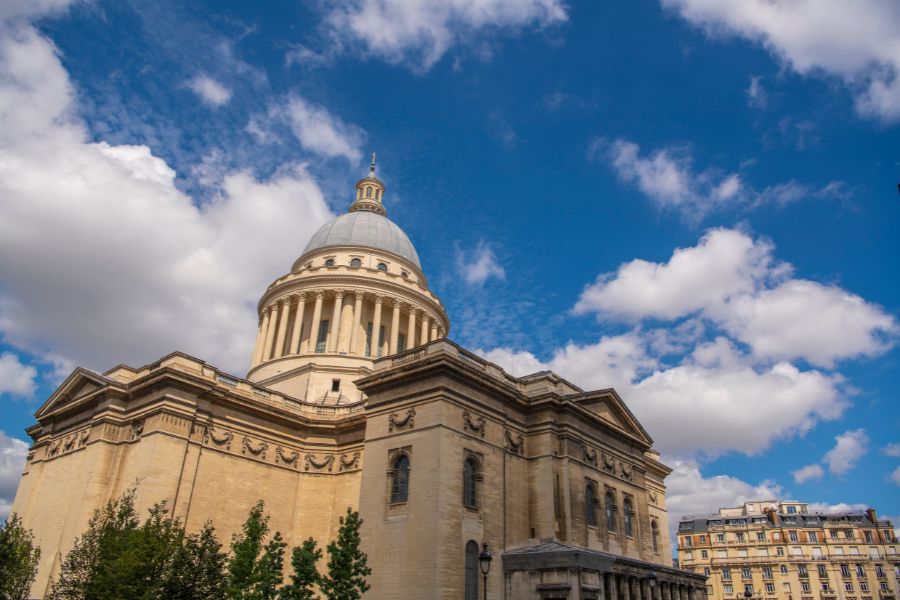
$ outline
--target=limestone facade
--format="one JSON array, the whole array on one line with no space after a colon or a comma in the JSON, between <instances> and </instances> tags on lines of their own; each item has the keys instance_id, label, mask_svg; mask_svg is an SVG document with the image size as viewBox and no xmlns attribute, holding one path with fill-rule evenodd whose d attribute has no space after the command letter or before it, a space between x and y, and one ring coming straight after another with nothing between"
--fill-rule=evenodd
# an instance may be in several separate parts
<instances>
[{"instance_id":1,"label":"limestone facade","mask_svg":"<svg viewBox=\"0 0 900 600\"><path fill-rule=\"evenodd\" d=\"M350 506L364 518L363 543L373 570L367 599L483 598L483 583L471 550L486 544L495 557L487 582L487 598L603 598L607 600L704 600L704 577L671 568L664 480L669 471L652 447L652 440L613 389L586 392L548 371L517 378L444 338L451 326L439 299L430 291L411 243L384 215L384 187L372 170L359 184L351 212L323 227L287 274L270 285L259 302L259 331L247 377L241 379L178 351L140 369L120 365L103 374L77 368L36 413L37 423L27 430L33 441L14 505L43 550L33 596L41 597L59 570L60 561L95 510L138 481L136 500L140 511L163 499L191 530L211 519L226 544L257 500L264 500L273 525L292 546L312 535L324 544L335 536L338 519Z\"/></svg>"}]
</instances>

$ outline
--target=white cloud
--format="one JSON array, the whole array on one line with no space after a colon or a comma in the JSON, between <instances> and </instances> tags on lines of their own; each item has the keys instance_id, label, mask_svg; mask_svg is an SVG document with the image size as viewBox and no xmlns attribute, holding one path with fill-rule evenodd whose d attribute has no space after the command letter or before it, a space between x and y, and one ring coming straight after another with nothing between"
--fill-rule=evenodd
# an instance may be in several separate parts
<instances>
[{"instance_id":1,"label":"white cloud","mask_svg":"<svg viewBox=\"0 0 900 600\"><path fill-rule=\"evenodd\" d=\"M72 0L4 0L0 5L0 22L12 22L19 19L28 19L56 12L60 12L67 8L72 2Z\"/></svg>"},{"instance_id":2,"label":"white cloud","mask_svg":"<svg viewBox=\"0 0 900 600\"><path fill-rule=\"evenodd\" d=\"M300 165L288 166L267 181L259 181L247 172L224 174L219 195L200 207L174 186L174 171L146 147L92 143L76 113L73 90L51 42L31 28L23 26L0 38L0 225L0 331L7 342L62 366L75 363L101 370L122 362L141 365L175 349L189 352L239 374L247 368L256 328L255 302L272 279L286 271L314 229L332 216L316 183Z\"/></svg>"},{"instance_id":3,"label":"white cloud","mask_svg":"<svg viewBox=\"0 0 900 600\"><path fill-rule=\"evenodd\" d=\"M814 480L818 480L822 479L824 475L824 471L820 465L816 464L811 464L791 472L795 482L801 484Z\"/></svg>"},{"instance_id":4,"label":"white cloud","mask_svg":"<svg viewBox=\"0 0 900 600\"><path fill-rule=\"evenodd\" d=\"M483 285L489 278L505 279L506 274L504 269L499 263L495 254L490 246L483 241L479 241L476 248L468 255L457 249L457 267L464 280L470 285Z\"/></svg>"},{"instance_id":5,"label":"white cloud","mask_svg":"<svg viewBox=\"0 0 900 600\"><path fill-rule=\"evenodd\" d=\"M323 107L315 105L298 96L292 96L286 104L285 113L289 120L293 132L304 148L327 158L343 157L352 163L359 161L362 155L359 148L365 137L364 131L355 125L347 124Z\"/></svg>"},{"instance_id":6,"label":"white cloud","mask_svg":"<svg viewBox=\"0 0 900 600\"><path fill-rule=\"evenodd\" d=\"M28 444L18 439L9 437L6 433L0 430L0 521L4 520L8 514L23 470L28 449Z\"/></svg>"},{"instance_id":7,"label":"white cloud","mask_svg":"<svg viewBox=\"0 0 900 600\"><path fill-rule=\"evenodd\" d=\"M881 450L882 453L890 457L900 457L900 443L896 442L892 442L883 447Z\"/></svg>"},{"instance_id":8,"label":"white cloud","mask_svg":"<svg viewBox=\"0 0 900 600\"><path fill-rule=\"evenodd\" d=\"M900 487L900 467L895 468L889 475L889 479L894 483Z\"/></svg>"},{"instance_id":9,"label":"white cloud","mask_svg":"<svg viewBox=\"0 0 900 600\"><path fill-rule=\"evenodd\" d=\"M204 74L199 74L188 82L188 87L198 95L204 103L214 107L222 106L228 102L232 95L232 91L222 84L209 76Z\"/></svg>"},{"instance_id":10,"label":"white cloud","mask_svg":"<svg viewBox=\"0 0 900 600\"><path fill-rule=\"evenodd\" d=\"M22 364L17 356L10 352L5 352L0 355L0 395L7 393L19 396L29 397L33 395L35 386L36 369L31 366Z\"/></svg>"},{"instance_id":11,"label":"white cloud","mask_svg":"<svg viewBox=\"0 0 900 600\"><path fill-rule=\"evenodd\" d=\"M831 367L836 360L881 354L893 345L899 329L896 320L878 306L838 287L790 277L791 267L774 259L772 242L752 238L744 232L726 229L715 229L706 233L695 247L676 249L667 263L654 263L638 259L623 264L615 273L602 275L583 291L575 306L576 314L594 313L605 319L614 318L634 322L646 319L672 320L695 315L719 326L739 341L749 345L757 358L768 360L804 359L818 366Z\"/></svg>"},{"instance_id":12,"label":"white cloud","mask_svg":"<svg viewBox=\"0 0 900 600\"><path fill-rule=\"evenodd\" d=\"M395 64L406 63L418 70L428 70L453 46L463 41L468 41L480 31L517 30L532 26L543 27L567 21L567 12L561 0L355 0L332 9L326 17L327 26L336 44L345 45L347 40L361 47L364 53Z\"/></svg>"},{"instance_id":13,"label":"white cloud","mask_svg":"<svg viewBox=\"0 0 900 600\"><path fill-rule=\"evenodd\" d=\"M739 173L728 173L712 168L697 171L688 146L668 146L648 154L642 154L640 146L632 141L618 139L611 142L599 137L590 144L589 155L608 164L622 181L633 183L661 210L678 212L688 221L695 223L700 221L710 213L731 208L751 209L767 204L783 205L806 198L823 199L846 196L846 190L841 182L832 182L819 189L793 181L783 182L758 190L744 181Z\"/></svg>"},{"instance_id":14,"label":"white cloud","mask_svg":"<svg viewBox=\"0 0 900 600\"><path fill-rule=\"evenodd\" d=\"M867 452L868 437L863 428L849 431L835 437L836 445L824 455L823 461L827 464L830 473L836 475L843 475L855 467L859 459Z\"/></svg>"},{"instance_id":15,"label":"white cloud","mask_svg":"<svg viewBox=\"0 0 900 600\"><path fill-rule=\"evenodd\" d=\"M840 77L856 94L856 106L859 113L889 122L900 120L900 27L900 4L892 0L861 0L854 2L839 0L800 1L744 0L661 0L663 5L677 11L683 18L705 30L710 36L736 35L759 43L778 58L783 64L801 75L824 75Z\"/></svg>"},{"instance_id":16,"label":"white cloud","mask_svg":"<svg viewBox=\"0 0 900 600\"><path fill-rule=\"evenodd\" d=\"M761 82L762 78L759 76L751 76L750 81L750 85L746 91L749 106L761 109L766 107L768 103L768 96L766 91Z\"/></svg>"}]
</instances>

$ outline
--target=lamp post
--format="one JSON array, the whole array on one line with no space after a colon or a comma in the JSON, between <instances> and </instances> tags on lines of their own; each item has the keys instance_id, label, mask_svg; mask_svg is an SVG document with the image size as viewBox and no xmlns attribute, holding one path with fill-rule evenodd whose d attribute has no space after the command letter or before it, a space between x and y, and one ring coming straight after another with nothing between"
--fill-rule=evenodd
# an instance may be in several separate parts
<instances>
[{"instance_id":1,"label":"lamp post","mask_svg":"<svg viewBox=\"0 0 900 600\"><path fill-rule=\"evenodd\" d=\"M487 578L490 571L492 556L488 549L487 543L483 543L483 547L481 552L479 555L479 563L481 572L483 576L484 599L487 600Z\"/></svg>"},{"instance_id":2,"label":"lamp post","mask_svg":"<svg viewBox=\"0 0 900 600\"><path fill-rule=\"evenodd\" d=\"M749 588L745 587L744 597L746 600L750 600L753 596L753 592Z\"/></svg>"},{"instance_id":3,"label":"lamp post","mask_svg":"<svg viewBox=\"0 0 900 600\"><path fill-rule=\"evenodd\" d=\"M648 584L649 590L650 600L655 600L655 594L654 590L656 586L657 582L657 576L655 572L651 571L648 575L646 579Z\"/></svg>"}]
</instances>

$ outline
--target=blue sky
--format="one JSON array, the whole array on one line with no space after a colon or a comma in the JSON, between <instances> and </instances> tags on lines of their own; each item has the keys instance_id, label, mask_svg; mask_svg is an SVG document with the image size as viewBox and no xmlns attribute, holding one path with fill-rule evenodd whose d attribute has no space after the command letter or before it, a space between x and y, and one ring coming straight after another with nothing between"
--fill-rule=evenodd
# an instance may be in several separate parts
<instances>
[{"instance_id":1,"label":"blue sky","mask_svg":"<svg viewBox=\"0 0 900 600\"><path fill-rule=\"evenodd\" d=\"M34 411L76 364L102 371L120 362L139 366L178 348L242 376L246 370L256 325L255 302L269 281L287 270L317 226L346 209L372 149L378 152L389 214L415 242L432 287L448 307L454 339L519 374L548 367L586 388L617 387L676 471L668 480L672 518L762 496L782 496L828 505L874 505L882 515L900 516L900 411L897 401L900 222L900 8L891 1L795 3L754 0L652 0L616 3L509 0L445 1L354 0L335 9L331 3L66 2L12 0L0 12L0 507L9 510Z\"/></svg>"}]
</instances>

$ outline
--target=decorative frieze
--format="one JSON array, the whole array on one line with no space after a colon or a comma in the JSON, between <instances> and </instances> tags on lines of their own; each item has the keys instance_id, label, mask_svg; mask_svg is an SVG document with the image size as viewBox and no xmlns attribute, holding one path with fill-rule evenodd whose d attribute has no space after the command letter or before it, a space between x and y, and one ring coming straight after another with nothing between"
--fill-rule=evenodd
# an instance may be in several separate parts
<instances>
[{"instance_id":1,"label":"decorative frieze","mask_svg":"<svg viewBox=\"0 0 900 600\"><path fill-rule=\"evenodd\" d=\"M222 433L217 433L215 429L211 426L206 428L204 435L203 442L207 445L211 440L215 445L223 447L227 450L230 450L231 443L234 435L231 431L226 430Z\"/></svg>"},{"instance_id":2,"label":"decorative frieze","mask_svg":"<svg viewBox=\"0 0 900 600\"><path fill-rule=\"evenodd\" d=\"M305 470L308 471L312 469L321 471L327 469L330 473L332 470L335 456L331 454L327 455L321 460L317 459L314 454L305 454Z\"/></svg>"},{"instance_id":3,"label":"decorative frieze","mask_svg":"<svg viewBox=\"0 0 900 600\"><path fill-rule=\"evenodd\" d=\"M276 446L276 460L289 465L296 465L299 458L300 454L297 450L292 451L290 455L286 454L285 449L280 446Z\"/></svg>"},{"instance_id":4,"label":"decorative frieze","mask_svg":"<svg viewBox=\"0 0 900 600\"><path fill-rule=\"evenodd\" d=\"M466 409L463 413L463 420L464 430L479 434L482 438L485 436L486 422L486 418L482 417L473 420L472 413Z\"/></svg>"},{"instance_id":5,"label":"decorative frieze","mask_svg":"<svg viewBox=\"0 0 900 600\"><path fill-rule=\"evenodd\" d=\"M411 408L406 411L406 415L402 418L396 413L391 413L389 416L389 431L392 432L396 429L403 428L412 428L414 425L414 418L416 413L415 408Z\"/></svg>"},{"instance_id":6,"label":"decorative frieze","mask_svg":"<svg viewBox=\"0 0 900 600\"><path fill-rule=\"evenodd\" d=\"M352 470L358 467L361 455L361 452L357 450L353 453L348 455L342 455L340 459L340 471Z\"/></svg>"},{"instance_id":7,"label":"decorative frieze","mask_svg":"<svg viewBox=\"0 0 900 600\"><path fill-rule=\"evenodd\" d=\"M253 444L248 436L244 436L242 442L242 454L246 454L249 453L265 461L267 449L269 445L267 441L261 439L258 444Z\"/></svg>"},{"instance_id":8,"label":"decorative frieze","mask_svg":"<svg viewBox=\"0 0 900 600\"><path fill-rule=\"evenodd\" d=\"M586 443L582 441L580 445L581 445L582 455L582 459L586 462L596 467L598 464L598 451L595 449L591 449Z\"/></svg>"}]
</instances>

